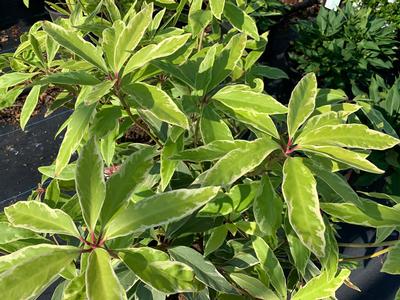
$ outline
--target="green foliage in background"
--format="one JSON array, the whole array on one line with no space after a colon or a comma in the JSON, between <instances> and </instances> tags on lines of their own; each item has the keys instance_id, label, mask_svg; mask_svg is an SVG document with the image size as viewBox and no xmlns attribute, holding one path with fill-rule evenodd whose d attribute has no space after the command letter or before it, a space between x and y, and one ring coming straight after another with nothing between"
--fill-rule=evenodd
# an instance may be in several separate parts
<instances>
[{"instance_id":1,"label":"green foliage in background","mask_svg":"<svg viewBox=\"0 0 400 300\"><path fill-rule=\"evenodd\" d=\"M385 20L374 15L370 9L363 8L359 9L354 7L349 0L344 7L335 11L322 8L315 20L300 21L296 26L299 37L295 42L290 56L301 72L315 72L324 87L344 89L349 94L354 86L364 89L369 85L368 80L374 74L392 74L393 63L397 60L396 53L398 43L396 39L396 27L392 24L388 24Z\"/></svg>"}]
</instances>

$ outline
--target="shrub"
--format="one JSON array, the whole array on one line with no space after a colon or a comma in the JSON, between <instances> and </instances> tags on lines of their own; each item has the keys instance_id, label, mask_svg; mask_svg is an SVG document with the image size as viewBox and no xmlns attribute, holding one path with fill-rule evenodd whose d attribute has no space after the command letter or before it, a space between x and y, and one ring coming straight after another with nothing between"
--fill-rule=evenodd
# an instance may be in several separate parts
<instances>
[{"instance_id":1,"label":"shrub","mask_svg":"<svg viewBox=\"0 0 400 300\"><path fill-rule=\"evenodd\" d=\"M181 293L189 299L200 297L216 299L246 298L277 299L315 299L331 297L351 273L345 262L353 258L340 258L334 228L337 221L376 228L398 227L399 211L392 205L383 205L359 196L338 171L352 169L381 174L382 170L367 160L371 150L385 150L398 144L398 139L354 122L351 117L361 106L350 103L330 103L346 97L342 92L317 88L316 76L310 72L296 86L287 107L263 91L263 85L255 68L266 44L265 34L259 35L252 19L230 1L224 14L234 28L224 35L218 26L205 31L209 23L221 17L217 11L201 10L201 1L193 1L189 9L187 31L169 26L162 28L163 10L153 17L153 4L146 4L138 11L133 10L110 23L82 13L78 6L68 19L36 24L9 62L14 71L0 77L0 85L8 98L26 88L31 88L23 109L21 125L25 125L40 90L55 85L64 90L51 109L63 106L74 108L72 115L61 127L66 133L54 164L39 168L44 182L50 181L45 193L38 191L28 199L7 207L1 217L0 248L9 255L0 256L0 290L6 299L22 299L36 297L56 278L63 277L53 296L63 299L87 298L91 299L164 298L169 294ZM117 143L118 137L139 120L145 123L153 144ZM397 243L383 267L383 272L399 273L396 261ZM69 161L76 150L80 156L76 161Z\"/></svg>"},{"instance_id":2,"label":"shrub","mask_svg":"<svg viewBox=\"0 0 400 300\"><path fill-rule=\"evenodd\" d=\"M395 28L393 24L386 24L385 20L371 14L371 10L363 8L359 9L353 7L349 0L343 9L332 11L322 8L315 20L300 21L295 27L300 37L295 41L291 57L301 71L306 72L315 72L320 79L322 87L339 88L343 89L348 93L352 91L352 87L357 86L362 89L368 87L368 80L374 74L389 74L395 60L397 45Z\"/></svg>"}]
</instances>

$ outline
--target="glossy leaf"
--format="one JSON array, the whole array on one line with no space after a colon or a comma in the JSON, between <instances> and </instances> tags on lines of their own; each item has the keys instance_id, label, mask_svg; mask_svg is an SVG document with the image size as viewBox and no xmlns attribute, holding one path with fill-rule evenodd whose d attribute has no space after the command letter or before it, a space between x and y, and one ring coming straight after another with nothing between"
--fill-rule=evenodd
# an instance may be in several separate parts
<instances>
[{"instance_id":1,"label":"glossy leaf","mask_svg":"<svg viewBox=\"0 0 400 300\"><path fill-rule=\"evenodd\" d=\"M11 254L0 257L0 269L5 270L1 273L0 280L0 286L1 294L7 299L30 299L35 298L41 294L58 276L61 271L79 254L79 248L68 246L59 246L43 244L24 248ZM3 269L3 265L8 265L8 269Z\"/></svg>"},{"instance_id":2,"label":"glossy leaf","mask_svg":"<svg viewBox=\"0 0 400 300\"><path fill-rule=\"evenodd\" d=\"M133 97L133 101L141 108L147 110L156 117L162 121L184 128L188 128L188 121L185 115L178 107L166 92L157 87L143 83L134 83L127 85L123 88L127 93Z\"/></svg>"},{"instance_id":3,"label":"glossy leaf","mask_svg":"<svg viewBox=\"0 0 400 300\"><path fill-rule=\"evenodd\" d=\"M122 300L127 299L125 291L121 285L112 267L111 262L111 258L107 251L101 248L96 248L90 253L87 267L86 272L86 286L87 296L89 300L95 300L99 299L110 300Z\"/></svg>"},{"instance_id":4,"label":"glossy leaf","mask_svg":"<svg viewBox=\"0 0 400 300\"><path fill-rule=\"evenodd\" d=\"M145 283L160 291L168 294L182 292L194 292L202 289L204 286L196 280L192 269L188 266L179 262L170 261L168 255L161 251L146 247L139 248L122 249L118 254L122 261Z\"/></svg>"},{"instance_id":5,"label":"glossy leaf","mask_svg":"<svg viewBox=\"0 0 400 300\"><path fill-rule=\"evenodd\" d=\"M266 157L272 152L280 148L280 146L275 142L268 138L260 138L250 143L245 147L234 150L230 152L218 161L207 173L202 183L203 186L218 185L226 186L232 183L261 164Z\"/></svg>"},{"instance_id":6,"label":"glossy leaf","mask_svg":"<svg viewBox=\"0 0 400 300\"><path fill-rule=\"evenodd\" d=\"M281 104L272 97L266 94L254 92L244 85L235 85L231 86L228 86L222 89L215 94L212 98L218 101L224 105L228 107L234 111L237 109L241 110L245 110L256 113L275 114L283 114L287 112L287 108Z\"/></svg>"},{"instance_id":7,"label":"glossy leaf","mask_svg":"<svg viewBox=\"0 0 400 300\"><path fill-rule=\"evenodd\" d=\"M203 140L205 144L207 144L215 141L224 140L228 140L232 141L233 139L232 134L228 126L215 111L210 106L206 106L203 110L201 115L200 124L200 132Z\"/></svg>"},{"instance_id":8,"label":"glossy leaf","mask_svg":"<svg viewBox=\"0 0 400 300\"><path fill-rule=\"evenodd\" d=\"M269 300L277 300L279 299L272 290L268 289L261 281L256 278L253 277L242 273L231 273L230 276L232 280L253 297L258 299Z\"/></svg>"},{"instance_id":9,"label":"glossy leaf","mask_svg":"<svg viewBox=\"0 0 400 300\"><path fill-rule=\"evenodd\" d=\"M400 242L399 242L392 248L388 254L381 270L383 272L391 274L400 274Z\"/></svg>"},{"instance_id":10,"label":"glossy leaf","mask_svg":"<svg viewBox=\"0 0 400 300\"><path fill-rule=\"evenodd\" d=\"M36 73L30 73L16 72L12 72L14 73L9 73L5 74L0 77L0 89L6 89L12 86L22 83L27 80L31 79L34 76L38 74Z\"/></svg>"},{"instance_id":11,"label":"glossy leaf","mask_svg":"<svg viewBox=\"0 0 400 300\"><path fill-rule=\"evenodd\" d=\"M232 286L217 270L214 265L210 262L204 259L202 255L193 249L188 247L182 246L178 246L168 250L171 256L176 260L184 263L190 266L193 270L199 280L208 286L216 290L217 291L229 294L237 294L236 290Z\"/></svg>"},{"instance_id":12,"label":"glossy leaf","mask_svg":"<svg viewBox=\"0 0 400 300\"><path fill-rule=\"evenodd\" d=\"M100 153L95 139L91 138L83 148L78 159L76 167L76 187L83 216L86 224L91 232L94 230L104 201L106 188L104 179L103 160Z\"/></svg>"},{"instance_id":13,"label":"glossy leaf","mask_svg":"<svg viewBox=\"0 0 400 300\"><path fill-rule=\"evenodd\" d=\"M212 12L215 17L220 20L223 12L224 11L225 1L226 0L210 0L209 4Z\"/></svg>"},{"instance_id":14,"label":"glossy leaf","mask_svg":"<svg viewBox=\"0 0 400 300\"><path fill-rule=\"evenodd\" d=\"M26 125L34 110L38 102L40 93L41 86L39 85L35 85L31 90L27 96L21 111L20 122L21 129L24 130Z\"/></svg>"},{"instance_id":15,"label":"glossy leaf","mask_svg":"<svg viewBox=\"0 0 400 300\"><path fill-rule=\"evenodd\" d=\"M52 209L43 203L34 201L22 201L6 208L5 209L5 213L10 223L14 226L24 228L41 233L53 233L64 234L79 237L81 237L71 217L61 210L57 209Z\"/></svg>"},{"instance_id":16,"label":"glossy leaf","mask_svg":"<svg viewBox=\"0 0 400 300\"><path fill-rule=\"evenodd\" d=\"M117 173L110 177L106 185L106 194L103 206L101 212L101 220L104 226L121 207L128 203L129 200L135 190L146 178L153 164L153 158L155 154L153 147L146 147L129 156L124 162Z\"/></svg>"},{"instance_id":17,"label":"glossy leaf","mask_svg":"<svg viewBox=\"0 0 400 300\"><path fill-rule=\"evenodd\" d=\"M259 36L257 28L256 23L247 13L237 6L229 1L226 1L224 9L224 15L231 24L238 30L246 33L250 36L257 41L259 40Z\"/></svg>"},{"instance_id":18,"label":"glossy leaf","mask_svg":"<svg viewBox=\"0 0 400 300\"><path fill-rule=\"evenodd\" d=\"M6 222L0 222L0 244L5 244L22 239L25 239L37 237L37 235L33 232L29 230L22 228L14 227L10 224Z\"/></svg>"},{"instance_id":19,"label":"glossy leaf","mask_svg":"<svg viewBox=\"0 0 400 300\"><path fill-rule=\"evenodd\" d=\"M160 160L161 164L160 168L161 180L160 185L161 191L164 191L170 182L172 178L176 168L178 164L178 161L171 160L170 157L171 156L182 150L183 146L183 135L181 135L176 142L172 141L171 138L168 138L162 150Z\"/></svg>"},{"instance_id":20,"label":"glossy leaf","mask_svg":"<svg viewBox=\"0 0 400 300\"><path fill-rule=\"evenodd\" d=\"M333 279L331 279L328 272L324 272L317 276L312 279L296 293L292 297L293 300L314 299L322 299L334 296L336 291L350 275L350 270L344 269Z\"/></svg>"},{"instance_id":21,"label":"glossy leaf","mask_svg":"<svg viewBox=\"0 0 400 300\"><path fill-rule=\"evenodd\" d=\"M55 73L48 75L44 77L38 82L43 84L50 83L55 84L78 85L93 85L101 83L102 82L88 72L80 71L72 71L70 72L63 72Z\"/></svg>"},{"instance_id":22,"label":"glossy leaf","mask_svg":"<svg viewBox=\"0 0 400 300\"><path fill-rule=\"evenodd\" d=\"M175 221L189 215L215 197L220 187L205 187L207 188L189 189L182 189L164 193L161 193L131 204L117 215L111 221L106 227L105 234L106 238L113 238L126 235L130 233L137 232L163 224Z\"/></svg>"},{"instance_id":23,"label":"glossy leaf","mask_svg":"<svg viewBox=\"0 0 400 300\"><path fill-rule=\"evenodd\" d=\"M297 143L301 145L330 146L350 147L351 148L369 149L384 150L392 147L398 144L399 140L391 136L369 129L367 126L359 124L344 124L340 125L328 125L314 130L308 133L301 138L297 140Z\"/></svg>"},{"instance_id":24,"label":"glossy leaf","mask_svg":"<svg viewBox=\"0 0 400 300\"><path fill-rule=\"evenodd\" d=\"M289 138L293 138L296 132L299 128L307 119L313 112L315 107L315 101L317 93L317 81L314 73L309 73L301 79L292 92L288 107L287 124L288 128Z\"/></svg>"},{"instance_id":25,"label":"glossy leaf","mask_svg":"<svg viewBox=\"0 0 400 300\"><path fill-rule=\"evenodd\" d=\"M258 259L260 263L262 269L267 273L272 285L277 291L282 298L286 299L287 290L286 289L286 279L279 261L272 250L268 245L262 238L258 237L254 237L252 245Z\"/></svg>"},{"instance_id":26,"label":"glossy leaf","mask_svg":"<svg viewBox=\"0 0 400 300\"><path fill-rule=\"evenodd\" d=\"M45 21L42 26L44 31L52 37L56 41L62 46L71 51L75 54L93 65L106 72L107 72L107 67L102 57L102 52L89 42L86 41L74 31L65 29L61 26L51 22Z\"/></svg>"},{"instance_id":27,"label":"glossy leaf","mask_svg":"<svg viewBox=\"0 0 400 300\"><path fill-rule=\"evenodd\" d=\"M224 242L226 238L228 233L228 229L225 225L221 225L212 229L209 237L205 245L204 254L205 257L219 248L221 247Z\"/></svg>"},{"instance_id":28,"label":"glossy leaf","mask_svg":"<svg viewBox=\"0 0 400 300\"><path fill-rule=\"evenodd\" d=\"M295 158L287 158L284 164L283 171L283 178L282 191L288 207L288 216L292 227L302 242L313 252L318 256L324 256L325 246L325 240L324 236L325 226L319 208L319 201L316 186L316 182L311 172L303 163L302 158L297 157Z\"/></svg>"},{"instance_id":29,"label":"glossy leaf","mask_svg":"<svg viewBox=\"0 0 400 300\"><path fill-rule=\"evenodd\" d=\"M56 159L55 174L56 178L68 164L71 156L77 149L82 139L89 124L90 118L94 111L96 106L96 103L89 106L82 104L76 108L71 117L65 136L61 145Z\"/></svg>"}]
</instances>

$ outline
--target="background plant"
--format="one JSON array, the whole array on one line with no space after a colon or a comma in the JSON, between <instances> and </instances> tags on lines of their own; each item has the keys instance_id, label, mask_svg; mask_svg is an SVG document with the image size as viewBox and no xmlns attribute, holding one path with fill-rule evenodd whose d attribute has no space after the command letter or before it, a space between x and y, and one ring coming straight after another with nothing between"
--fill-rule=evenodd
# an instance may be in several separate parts
<instances>
[{"instance_id":1,"label":"background plant","mask_svg":"<svg viewBox=\"0 0 400 300\"><path fill-rule=\"evenodd\" d=\"M363 89L369 87L368 79L375 74L380 74L386 78L390 77L393 69L393 63L396 59L397 42L396 37L396 27L392 24L387 24L385 20L378 17L372 13L371 9L363 8L355 8L349 0L344 7L336 12L322 8L315 20L299 21L295 28L299 34L299 39L295 41L291 57L301 71L306 72L315 72L320 80L323 87L338 88L344 89L347 93L351 93L354 86Z\"/></svg>"}]
</instances>

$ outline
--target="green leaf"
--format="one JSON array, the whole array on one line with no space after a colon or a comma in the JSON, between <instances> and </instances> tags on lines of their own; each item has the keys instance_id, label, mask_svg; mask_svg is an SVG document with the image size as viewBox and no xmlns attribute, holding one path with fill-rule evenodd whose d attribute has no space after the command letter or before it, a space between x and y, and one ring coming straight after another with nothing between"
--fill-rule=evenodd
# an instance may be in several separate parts
<instances>
[{"instance_id":1,"label":"green leaf","mask_svg":"<svg viewBox=\"0 0 400 300\"><path fill-rule=\"evenodd\" d=\"M216 87L230 75L240 60L244 52L246 45L247 38L245 34L237 34L230 39L228 43L219 54L217 54L213 68L212 76L212 80L208 88L210 90Z\"/></svg>"},{"instance_id":2,"label":"green leaf","mask_svg":"<svg viewBox=\"0 0 400 300\"><path fill-rule=\"evenodd\" d=\"M153 3L149 4L144 6L144 8L132 18L130 19L128 24L120 34L116 43L115 44L114 56L115 58L115 67L114 71L118 73L131 54L130 51L133 51L137 46L143 37L146 30L151 23L152 19L153 7Z\"/></svg>"},{"instance_id":3,"label":"green leaf","mask_svg":"<svg viewBox=\"0 0 400 300\"><path fill-rule=\"evenodd\" d=\"M207 144L215 141L222 140L228 140L233 141L232 134L228 126L214 110L210 106L206 106L202 111L200 122L200 132L204 143Z\"/></svg>"},{"instance_id":4,"label":"green leaf","mask_svg":"<svg viewBox=\"0 0 400 300\"><path fill-rule=\"evenodd\" d=\"M85 273L83 271L81 274L70 281L68 283L65 287L62 296L62 300L79 300L86 299Z\"/></svg>"},{"instance_id":5,"label":"green leaf","mask_svg":"<svg viewBox=\"0 0 400 300\"><path fill-rule=\"evenodd\" d=\"M340 113L334 112L328 112L324 113L318 114L308 119L297 138L294 140L296 141L309 132L323 126L330 125L336 125L343 124L345 120L344 119L343 117L338 114Z\"/></svg>"},{"instance_id":6,"label":"green leaf","mask_svg":"<svg viewBox=\"0 0 400 300\"><path fill-rule=\"evenodd\" d=\"M176 260L184 263L188 265L193 269L196 276L199 280L208 286L217 291L222 292L227 294L231 294L235 295L237 293L233 286L220 274L212 263L204 259L202 255L196 251L188 247L182 246L178 246L168 250L171 256Z\"/></svg>"},{"instance_id":7,"label":"green leaf","mask_svg":"<svg viewBox=\"0 0 400 300\"><path fill-rule=\"evenodd\" d=\"M317 82L316 77L314 73L309 73L301 79L292 92L288 107L287 124L288 128L289 138L293 139L296 132L300 127L307 119L313 112L315 107L315 101L317 93Z\"/></svg>"},{"instance_id":8,"label":"green leaf","mask_svg":"<svg viewBox=\"0 0 400 300\"><path fill-rule=\"evenodd\" d=\"M210 47L201 63L200 63L198 71L195 78L195 84L196 88L200 93L197 95L201 96L205 96L209 91L208 87L211 82L212 78L212 74L216 57L217 49L218 44L215 45L211 47Z\"/></svg>"},{"instance_id":9,"label":"green leaf","mask_svg":"<svg viewBox=\"0 0 400 300\"><path fill-rule=\"evenodd\" d=\"M39 99L39 97L41 86L39 85L35 85L30 91L24 103L22 110L21 109L20 124L20 125L23 131L36 106Z\"/></svg>"},{"instance_id":10,"label":"green leaf","mask_svg":"<svg viewBox=\"0 0 400 300\"><path fill-rule=\"evenodd\" d=\"M258 299L271 300L277 300L279 299L272 290L268 289L261 281L256 278L247 275L242 273L231 273L230 276L232 280L253 297Z\"/></svg>"},{"instance_id":11,"label":"green leaf","mask_svg":"<svg viewBox=\"0 0 400 300\"><path fill-rule=\"evenodd\" d=\"M382 268L381 271L387 273L397 275L395 274L400 274L400 242L399 242L391 249L386 258Z\"/></svg>"},{"instance_id":12,"label":"green leaf","mask_svg":"<svg viewBox=\"0 0 400 300\"><path fill-rule=\"evenodd\" d=\"M13 226L25 228L40 233L53 233L71 235L79 238L80 235L71 217L61 210L57 209L52 209L43 203L34 201L22 201L5 208L5 213L9 221Z\"/></svg>"},{"instance_id":13,"label":"green leaf","mask_svg":"<svg viewBox=\"0 0 400 300\"><path fill-rule=\"evenodd\" d=\"M272 285L276 290L282 298L286 299L287 290L286 287L286 279L279 261L276 257L274 253L267 243L260 237L254 237L252 244L253 248L260 263L261 267L267 274L270 280Z\"/></svg>"},{"instance_id":14,"label":"green leaf","mask_svg":"<svg viewBox=\"0 0 400 300\"><path fill-rule=\"evenodd\" d=\"M291 226L305 246L320 257L324 256L325 246L325 240L324 236L325 226L319 208L319 202L315 179L310 171L304 164L302 158L296 157L294 158L287 158L283 167L283 177L282 192L288 207L288 215Z\"/></svg>"},{"instance_id":15,"label":"green leaf","mask_svg":"<svg viewBox=\"0 0 400 300\"><path fill-rule=\"evenodd\" d=\"M221 247L227 237L228 231L227 227L225 225L221 225L221 226L216 227L211 230L211 233L205 245L204 254L205 257L216 250Z\"/></svg>"},{"instance_id":16,"label":"green leaf","mask_svg":"<svg viewBox=\"0 0 400 300\"><path fill-rule=\"evenodd\" d=\"M344 91L343 91L339 89L318 89L316 100L316 107L319 107L325 105L332 104L344 101L347 99L347 96Z\"/></svg>"},{"instance_id":17,"label":"green leaf","mask_svg":"<svg viewBox=\"0 0 400 300\"><path fill-rule=\"evenodd\" d=\"M330 125L319 128L308 133L296 141L299 145L331 146L348 147L352 148L369 149L384 150L392 147L398 144L399 140L391 136L369 129L367 126L359 124L344 124L340 125Z\"/></svg>"},{"instance_id":18,"label":"green leaf","mask_svg":"<svg viewBox=\"0 0 400 300\"><path fill-rule=\"evenodd\" d=\"M237 84L239 85L234 85L228 86L220 90L214 95L213 95L212 99L216 100L234 111L238 109L239 110L243 110L254 113L275 114L283 114L287 112L287 108L269 95L252 91L248 86Z\"/></svg>"},{"instance_id":19,"label":"green leaf","mask_svg":"<svg viewBox=\"0 0 400 300\"><path fill-rule=\"evenodd\" d=\"M42 26L44 31L54 39L58 43L62 46L71 51L78 56L107 73L107 67L105 62L102 57L102 51L89 42L84 40L77 32L71 30L67 30L62 27L61 26L51 22L45 21Z\"/></svg>"},{"instance_id":20,"label":"green leaf","mask_svg":"<svg viewBox=\"0 0 400 300\"><path fill-rule=\"evenodd\" d=\"M180 292L195 292L200 290L205 287L196 280L192 269L183 263L170 261L168 255L164 252L147 247L143 247L139 248L122 249L118 254L118 255L125 264L144 282L157 290L168 294L172 294Z\"/></svg>"},{"instance_id":21,"label":"green leaf","mask_svg":"<svg viewBox=\"0 0 400 300\"><path fill-rule=\"evenodd\" d=\"M41 65L44 66L45 66L45 61L44 57L40 48L40 43L33 34L29 34L29 41L32 46L33 49L35 54L40 61Z\"/></svg>"},{"instance_id":22,"label":"green leaf","mask_svg":"<svg viewBox=\"0 0 400 300\"><path fill-rule=\"evenodd\" d=\"M125 161L120 168L120 170L109 178L106 185L106 195L101 213L101 220L104 225L111 219L116 212L128 202L135 190L141 183L145 181L147 175L153 165L153 159L155 152L153 147L146 147L129 156Z\"/></svg>"},{"instance_id":23,"label":"green leaf","mask_svg":"<svg viewBox=\"0 0 400 300\"><path fill-rule=\"evenodd\" d=\"M381 174L385 172L380 169L366 159L361 155L359 153L342 148L333 146L319 146L305 145L300 148L304 151L307 152L315 153L339 162L344 163L357 169L372 173Z\"/></svg>"},{"instance_id":24,"label":"green leaf","mask_svg":"<svg viewBox=\"0 0 400 300\"><path fill-rule=\"evenodd\" d=\"M346 269L342 269L336 277L332 279L329 275L329 272L323 272L318 276L312 279L296 293L294 295L292 298L293 300L316 299L322 299L330 297L334 297L336 291L350 275L351 271Z\"/></svg>"},{"instance_id":25,"label":"green leaf","mask_svg":"<svg viewBox=\"0 0 400 300\"><path fill-rule=\"evenodd\" d=\"M95 110L96 104L88 106L81 104L75 110L72 115L64 138L59 150L56 160L55 173L55 177L59 176L65 167L67 166L71 156L77 149L82 139L89 124L90 119L93 112Z\"/></svg>"},{"instance_id":26,"label":"green leaf","mask_svg":"<svg viewBox=\"0 0 400 300\"><path fill-rule=\"evenodd\" d=\"M58 176L56 176L55 171L55 165L45 166L40 167L39 166L38 171L44 175L50 178L56 178L60 180L67 181L74 180L75 178L75 172L76 164L68 164Z\"/></svg>"},{"instance_id":27,"label":"green leaf","mask_svg":"<svg viewBox=\"0 0 400 300\"><path fill-rule=\"evenodd\" d=\"M286 217L284 227L286 236L288 243L289 249L296 268L299 272L301 274L304 276L306 272L306 268L309 262L310 256L310 251L302 242L292 228Z\"/></svg>"},{"instance_id":28,"label":"green leaf","mask_svg":"<svg viewBox=\"0 0 400 300\"><path fill-rule=\"evenodd\" d=\"M143 83L133 83L123 87L124 91L133 97L133 101L141 108L147 110L157 118L168 123L181 127L185 129L189 127L188 121L185 115L178 107L168 94L159 88L154 86Z\"/></svg>"},{"instance_id":29,"label":"green leaf","mask_svg":"<svg viewBox=\"0 0 400 300\"><path fill-rule=\"evenodd\" d=\"M183 149L183 135L182 133L176 142L172 141L170 137L167 140L162 150L160 158L160 165L161 163L160 170L161 178L160 187L161 191L164 191L170 182L172 177L179 162L170 159L170 157Z\"/></svg>"},{"instance_id":30,"label":"green leaf","mask_svg":"<svg viewBox=\"0 0 400 300\"><path fill-rule=\"evenodd\" d=\"M103 106L101 110L97 112L94 118L93 123L90 129L98 138L105 138L108 134L113 132L118 125L118 122L122 115L121 109L120 107L112 106L106 107L108 106Z\"/></svg>"},{"instance_id":31,"label":"green leaf","mask_svg":"<svg viewBox=\"0 0 400 300\"><path fill-rule=\"evenodd\" d=\"M400 210L393 207L390 207L376 203L376 202L364 199L360 199L360 202L356 205L352 203L321 203L321 209L337 219L352 224L377 228L378 227L400 226Z\"/></svg>"},{"instance_id":32,"label":"green leaf","mask_svg":"<svg viewBox=\"0 0 400 300\"><path fill-rule=\"evenodd\" d=\"M126 235L130 233L137 232L163 224L170 223L189 215L215 197L219 190L219 187L205 187L207 188L189 189L182 189L164 193L157 194L148 198L143 199L136 203L130 203L128 207L115 216L106 227L104 235L108 238L113 238Z\"/></svg>"},{"instance_id":33,"label":"green leaf","mask_svg":"<svg viewBox=\"0 0 400 300\"><path fill-rule=\"evenodd\" d=\"M257 76L265 77L265 78L277 80L278 79L289 79L288 75L283 71L281 69L264 65L256 65L251 69L251 73Z\"/></svg>"},{"instance_id":34,"label":"green leaf","mask_svg":"<svg viewBox=\"0 0 400 300\"><path fill-rule=\"evenodd\" d=\"M34 238L38 236L33 232L27 229L14 227L10 224L6 222L0 222L0 244L5 244L23 239Z\"/></svg>"},{"instance_id":35,"label":"green leaf","mask_svg":"<svg viewBox=\"0 0 400 300\"><path fill-rule=\"evenodd\" d=\"M5 270L1 273L0 280L0 285L1 295L5 297L4 299L35 299L57 278L59 274L71 261L79 255L79 248L68 246L59 246L42 244L24 248L11 254L0 257L0 270ZM8 268L3 268L5 266Z\"/></svg>"},{"instance_id":36,"label":"green leaf","mask_svg":"<svg viewBox=\"0 0 400 300\"><path fill-rule=\"evenodd\" d=\"M106 80L96 85L93 85L85 88L81 90L81 93L79 94L76 102L75 105L78 105L83 102L87 105L88 105L92 104L96 102L100 102L101 98L102 98L109 93L109 92L113 87L115 83L115 81Z\"/></svg>"},{"instance_id":37,"label":"green leaf","mask_svg":"<svg viewBox=\"0 0 400 300\"><path fill-rule=\"evenodd\" d=\"M221 20L222 12L223 14L225 4L225 0L210 0L209 2L211 10L211 11L216 18L220 20Z\"/></svg>"},{"instance_id":38,"label":"green leaf","mask_svg":"<svg viewBox=\"0 0 400 300\"><path fill-rule=\"evenodd\" d=\"M253 213L258 226L266 235L270 236L274 236L276 232L281 225L282 221L282 217L283 205L282 201L276 193L270 181L269 177L266 174L261 180L257 195L254 199L253 208Z\"/></svg>"},{"instance_id":39,"label":"green leaf","mask_svg":"<svg viewBox=\"0 0 400 300\"><path fill-rule=\"evenodd\" d=\"M191 3L188 16L188 25L192 34L193 37L201 36L201 31L205 29L212 19L212 14L210 10L206 10L202 9L202 0L192 0Z\"/></svg>"},{"instance_id":40,"label":"green leaf","mask_svg":"<svg viewBox=\"0 0 400 300\"><path fill-rule=\"evenodd\" d=\"M6 89L10 87L18 84L30 79L34 76L38 74L39 73L30 73L16 72L12 72L14 73L9 73L5 74L0 77L0 89Z\"/></svg>"},{"instance_id":41,"label":"green leaf","mask_svg":"<svg viewBox=\"0 0 400 300\"><path fill-rule=\"evenodd\" d=\"M84 71L73 71L71 72L61 72L48 75L44 77L38 82L44 84L48 83L55 84L78 85L93 85L101 83L102 82L89 73L88 73Z\"/></svg>"},{"instance_id":42,"label":"green leaf","mask_svg":"<svg viewBox=\"0 0 400 300\"><path fill-rule=\"evenodd\" d=\"M231 184L261 164L266 157L272 152L280 148L280 146L275 142L268 138L261 138L247 144L245 147L233 150L218 161L206 174L202 182L203 187L212 185L221 186L226 186Z\"/></svg>"},{"instance_id":43,"label":"green leaf","mask_svg":"<svg viewBox=\"0 0 400 300\"><path fill-rule=\"evenodd\" d=\"M92 137L83 148L77 161L76 170L76 187L80 205L82 210L82 214L86 224L92 233L94 231L105 197L105 191L106 191L104 178L103 161L97 145L96 140Z\"/></svg>"},{"instance_id":44,"label":"green leaf","mask_svg":"<svg viewBox=\"0 0 400 300\"><path fill-rule=\"evenodd\" d=\"M123 300L127 299L125 291L121 285L112 267L111 262L111 258L107 251L101 248L96 248L90 253L87 267L86 272L86 286L87 296L89 300L95 300L99 299L108 300Z\"/></svg>"},{"instance_id":45,"label":"green leaf","mask_svg":"<svg viewBox=\"0 0 400 300\"><path fill-rule=\"evenodd\" d=\"M132 56L127 63L124 69L124 74L127 74L137 69L142 67L151 61L157 59L166 57L173 54L183 46L187 42L191 35L189 34L180 35L169 37L165 39L161 42L157 44L151 44L144 47L132 55Z\"/></svg>"},{"instance_id":46,"label":"green leaf","mask_svg":"<svg viewBox=\"0 0 400 300\"><path fill-rule=\"evenodd\" d=\"M225 155L229 152L236 149L241 148L246 146L249 142L244 140L237 140L233 141L229 140L216 140L206 145L195 148L182 151L170 157L170 159L182 160L195 162L210 161L217 160Z\"/></svg>"},{"instance_id":47,"label":"green leaf","mask_svg":"<svg viewBox=\"0 0 400 300\"><path fill-rule=\"evenodd\" d=\"M224 15L227 19L234 27L240 31L244 32L250 36L257 41L260 39L255 21L244 11L234 4L229 1L226 1L224 9Z\"/></svg>"}]
</instances>

